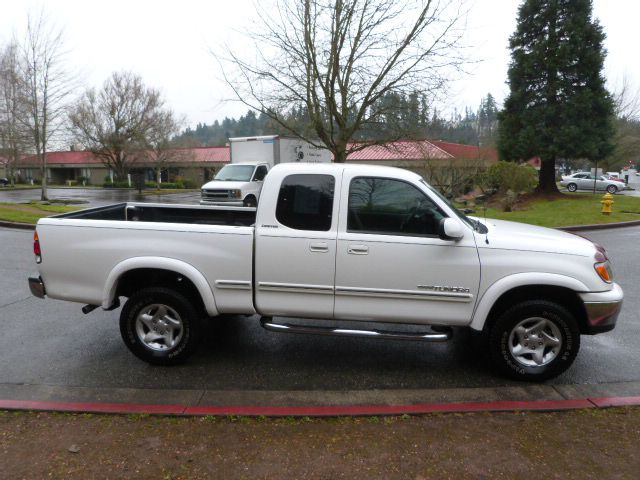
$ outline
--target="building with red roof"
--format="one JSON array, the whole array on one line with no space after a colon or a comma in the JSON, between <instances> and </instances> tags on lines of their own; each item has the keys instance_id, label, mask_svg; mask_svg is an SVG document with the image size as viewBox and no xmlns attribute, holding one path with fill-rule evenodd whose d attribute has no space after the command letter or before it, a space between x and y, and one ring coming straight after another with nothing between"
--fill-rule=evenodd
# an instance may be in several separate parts
<instances>
[{"instance_id":1,"label":"building with red roof","mask_svg":"<svg viewBox=\"0 0 640 480\"><path fill-rule=\"evenodd\" d=\"M215 172L230 161L230 154L228 145L223 147L203 147L176 149L171 151L167 159L162 163L163 181L174 181L181 178L190 180L199 185L211 179ZM47 152L47 163L49 182L53 184L63 184L69 181L85 182L96 185L103 184L107 178L112 178L112 173L100 157L88 151L69 150L71 151ZM17 167L17 173L23 181L41 178L39 159L35 156L28 156L19 161ZM148 180L155 180L155 164L148 156L140 155L139 159L132 162L131 168L146 170Z\"/></svg>"},{"instance_id":2,"label":"building with red roof","mask_svg":"<svg viewBox=\"0 0 640 480\"><path fill-rule=\"evenodd\" d=\"M432 169L455 166L464 167L483 168L497 161L497 152L493 149L447 142L424 140L403 140L380 145L370 145L350 154L347 159L348 163L370 163L407 168L427 177ZM230 146L208 147L186 148L173 150L170 158L163 163L163 181L174 181L178 179L188 179L198 186L209 181L220 168L230 162ZM102 185L112 174L101 158L88 151L72 150L46 153L49 179L50 184L63 184L70 181L83 182L96 185ZM23 181L40 178L41 174L38 157L28 156L21 160L17 166L17 173ZM146 155L141 155L139 160L132 164L132 168L146 170L147 180L155 180L154 163Z\"/></svg>"}]
</instances>

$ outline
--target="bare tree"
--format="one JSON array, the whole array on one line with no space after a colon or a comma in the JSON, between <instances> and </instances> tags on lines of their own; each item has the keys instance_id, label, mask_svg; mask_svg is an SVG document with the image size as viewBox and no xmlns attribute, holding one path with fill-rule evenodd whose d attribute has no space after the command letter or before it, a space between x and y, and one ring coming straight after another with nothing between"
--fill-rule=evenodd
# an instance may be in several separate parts
<instances>
[{"instance_id":1,"label":"bare tree","mask_svg":"<svg viewBox=\"0 0 640 480\"><path fill-rule=\"evenodd\" d=\"M25 130L21 121L23 110L23 86L21 82L19 64L19 45L13 41L0 50L0 153L5 157L5 171L13 185L15 178L15 168L27 146L27 140Z\"/></svg>"},{"instance_id":2,"label":"bare tree","mask_svg":"<svg viewBox=\"0 0 640 480\"><path fill-rule=\"evenodd\" d=\"M62 32L49 25L43 12L36 18L29 15L25 40L21 47L21 75L24 87L24 123L28 130L32 144L39 159L42 172L42 183L41 200L47 200L47 153L50 142L61 133L66 120L66 105L75 87L75 83L65 67L65 52Z\"/></svg>"},{"instance_id":3,"label":"bare tree","mask_svg":"<svg viewBox=\"0 0 640 480\"><path fill-rule=\"evenodd\" d=\"M151 138L161 130L171 130L170 122L173 116L164 106L164 101L159 91L153 88L145 86L140 76L130 72L114 72L105 82L101 90L90 89L71 107L69 117L76 139L100 158L107 167L113 169L117 179L124 180L132 166L144 157L143 152L151 142Z\"/></svg>"},{"instance_id":4,"label":"bare tree","mask_svg":"<svg viewBox=\"0 0 640 480\"><path fill-rule=\"evenodd\" d=\"M474 187L479 177L487 168L486 164L479 159L439 159L425 158L422 165L425 175L431 185L437 188L444 195L449 198L454 198L466 193Z\"/></svg>"},{"instance_id":5,"label":"bare tree","mask_svg":"<svg viewBox=\"0 0 640 480\"><path fill-rule=\"evenodd\" d=\"M250 37L255 45L253 57L249 61L231 50L227 57L217 56L225 79L241 102L265 114L293 134L320 146L325 145L334 155L335 162L345 162L348 154L375 143L385 143L402 137L405 133L400 131L392 132L375 140L352 141L359 131L379 125L382 119L393 114L380 100L388 93L431 95L441 90L451 69L460 65L460 58L455 55L455 47L460 37L457 27L462 17L460 3L447 0L279 0L273 10L260 12L261 26ZM307 117L306 126L289 120L292 107L302 107Z\"/></svg>"},{"instance_id":6,"label":"bare tree","mask_svg":"<svg viewBox=\"0 0 640 480\"><path fill-rule=\"evenodd\" d=\"M172 138L179 133L180 127L185 121L176 119L172 111L168 109L158 113L154 127L150 131L147 138L145 152L146 159L153 165L158 189L160 188L161 180L161 172L171 163L179 161L188 161L192 156L189 149L176 148L175 144L172 142Z\"/></svg>"},{"instance_id":7,"label":"bare tree","mask_svg":"<svg viewBox=\"0 0 640 480\"><path fill-rule=\"evenodd\" d=\"M615 119L613 122L615 131L614 142L614 149L611 155L607 159L607 164L610 169L619 169L635 159L640 149L640 89L634 87L628 77L625 77L619 86L614 91L613 95L615 107Z\"/></svg>"}]
</instances>

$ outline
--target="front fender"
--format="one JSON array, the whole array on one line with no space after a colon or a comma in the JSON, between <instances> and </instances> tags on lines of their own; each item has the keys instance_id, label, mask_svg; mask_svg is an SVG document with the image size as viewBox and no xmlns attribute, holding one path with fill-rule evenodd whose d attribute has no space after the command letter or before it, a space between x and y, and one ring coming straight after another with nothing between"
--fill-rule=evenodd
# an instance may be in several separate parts
<instances>
[{"instance_id":1,"label":"front fender","mask_svg":"<svg viewBox=\"0 0 640 480\"><path fill-rule=\"evenodd\" d=\"M200 271L188 263L175 259L163 257L150 257L138 257L130 258L119 263L112 269L107 278L104 288L102 298L102 309L108 309L113 303L119 279L127 272L138 269L160 269L179 273L192 282L198 291L201 297L207 312L210 316L217 316L219 313L217 308L212 290L207 281Z\"/></svg>"},{"instance_id":2,"label":"front fender","mask_svg":"<svg viewBox=\"0 0 640 480\"><path fill-rule=\"evenodd\" d=\"M515 288L530 285L542 285L562 287L570 289L576 292L590 291L586 285L575 278L557 274L537 272L530 272L528 273L520 273L507 276L500 279L491 285L483 294L476 307L470 327L475 330L481 331L495 302L505 293Z\"/></svg>"}]
</instances>

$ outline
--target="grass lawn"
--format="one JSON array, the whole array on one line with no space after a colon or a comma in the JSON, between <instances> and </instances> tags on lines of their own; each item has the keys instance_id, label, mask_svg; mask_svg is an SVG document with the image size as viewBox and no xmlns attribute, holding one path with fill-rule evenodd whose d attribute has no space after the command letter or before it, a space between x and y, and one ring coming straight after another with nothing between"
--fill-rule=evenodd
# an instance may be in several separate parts
<instances>
[{"instance_id":1,"label":"grass lawn","mask_svg":"<svg viewBox=\"0 0 640 480\"><path fill-rule=\"evenodd\" d=\"M520 222L549 227L558 227L579 225L598 224L640 220L640 197L632 197L621 195L614 195L613 214L604 216L601 212L602 194L582 193L575 193L571 194L562 194L559 199L533 198L525 202L514 212L504 212L498 209L487 208L485 217ZM483 207L479 205L475 209L474 216L481 218L485 216Z\"/></svg>"},{"instance_id":2,"label":"grass lawn","mask_svg":"<svg viewBox=\"0 0 640 480\"><path fill-rule=\"evenodd\" d=\"M9 203L0 203L0 220L14 222L35 224L40 218L60 213L64 213L80 209L81 207L74 207L59 205L46 205L35 202L21 204Z\"/></svg>"}]
</instances>

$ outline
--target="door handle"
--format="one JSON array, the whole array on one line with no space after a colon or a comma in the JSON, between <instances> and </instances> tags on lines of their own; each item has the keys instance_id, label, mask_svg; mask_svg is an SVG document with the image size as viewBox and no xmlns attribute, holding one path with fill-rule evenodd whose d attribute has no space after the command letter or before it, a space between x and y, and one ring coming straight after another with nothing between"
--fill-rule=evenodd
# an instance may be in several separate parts
<instances>
[{"instance_id":1,"label":"door handle","mask_svg":"<svg viewBox=\"0 0 640 480\"><path fill-rule=\"evenodd\" d=\"M349 254L358 255L367 255L369 250L368 246L364 245L349 245L348 248L348 252Z\"/></svg>"},{"instance_id":2,"label":"door handle","mask_svg":"<svg viewBox=\"0 0 640 480\"><path fill-rule=\"evenodd\" d=\"M325 253L329 251L328 244L324 242L320 242L316 243L311 243L309 244L309 248L311 252L316 252Z\"/></svg>"}]
</instances>

